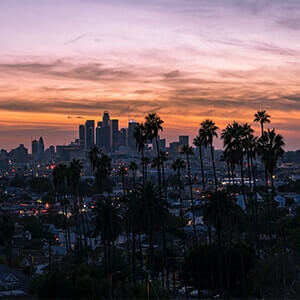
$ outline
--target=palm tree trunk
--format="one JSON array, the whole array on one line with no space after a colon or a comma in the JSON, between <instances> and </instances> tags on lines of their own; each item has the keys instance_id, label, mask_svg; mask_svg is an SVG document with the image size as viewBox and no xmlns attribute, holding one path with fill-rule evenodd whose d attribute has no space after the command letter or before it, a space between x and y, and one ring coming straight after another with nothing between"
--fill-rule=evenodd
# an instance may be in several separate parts
<instances>
[{"instance_id":1,"label":"palm tree trunk","mask_svg":"<svg viewBox=\"0 0 300 300\"><path fill-rule=\"evenodd\" d=\"M270 175L271 179L271 199L270 203L271 201L270 205L271 209L271 214L272 212L272 210L275 193L274 184L274 175L273 171Z\"/></svg>"},{"instance_id":2,"label":"palm tree trunk","mask_svg":"<svg viewBox=\"0 0 300 300\"><path fill-rule=\"evenodd\" d=\"M263 136L264 131L264 127L262 121L261 123L261 136Z\"/></svg>"},{"instance_id":3,"label":"palm tree trunk","mask_svg":"<svg viewBox=\"0 0 300 300\"><path fill-rule=\"evenodd\" d=\"M252 184L251 171L250 158L249 153L247 150L247 155L248 171L249 184L250 196L252 200Z\"/></svg>"},{"instance_id":4,"label":"palm tree trunk","mask_svg":"<svg viewBox=\"0 0 300 300\"><path fill-rule=\"evenodd\" d=\"M226 161L227 170L228 178L228 183L230 187L231 183L230 168L229 163Z\"/></svg>"},{"instance_id":5,"label":"palm tree trunk","mask_svg":"<svg viewBox=\"0 0 300 300\"><path fill-rule=\"evenodd\" d=\"M256 244L256 252L258 259L260 256L260 245L258 227L258 201L257 196L256 181L256 177L254 165L253 158L254 157L250 156L251 167L252 171L253 184L254 200L255 202L254 207L255 205L254 214L254 228Z\"/></svg>"},{"instance_id":6,"label":"palm tree trunk","mask_svg":"<svg viewBox=\"0 0 300 300\"><path fill-rule=\"evenodd\" d=\"M234 163L231 163L231 170L232 184L235 185L235 167Z\"/></svg>"},{"instance_id":7,"label":"palm tree trunk","mask_svg":"<svg viewBox=\"0 0 300 300\"><path fill-rule=\"evenodd\" d=\"M203 191L205 191L205 179L204 174L203 159L202 152L202 148L203 147L199 146L199 151L200 161L201 169L202 179L202 183Z\"/></svg>"},{"instance_id":8,"label":"palm tree trunk","mask_svg":"<svg viewBox=\"0 0 300 300\"><path fill-rule=\"evenodd\" d=\"M191 171L189 157L188 153L186 153L186 156L188 168L189 188L190 188L190 196L192 203L192 214L193 222L194 238L195 246L197 242L196 224L195 223L195 209L193 195L192 187L191 176Z\"/></svg>"},{"instance_id":9,"label":"palm tree trunk","mask_svg":"<svg viewBox=\"0 0 300 300\"><path fill-rule=\"evenodd\" d=\"M162 227L163 233L162 237L163 239L163 268L165 271L166 267L166 257L167 253L166 248L166 236L165 229L165 225L164 223ZM161 177L161 167L160 163L158 163L157 167L158 173L158 182L159 194L160 200L162 200L162 196ZM157 134L155 138L156 144L157 155L158 161L159 161L160 151L158 138ZM163 272L163 277L164 275L164 270ZM163 278L163 282L164 284L164 280ZM166 201L168 200L166 199L165 199ZM169 286L168 287L169 289Z\"/></svg>"},{"instance_id":10,"label":"palm tree trunk","mask_svg":"<svg viewBox=\"0 0 300 300\"><path fill-rule=\"evenodd\" d=\"M165 225L164 227L163 233L164 249L165 253L164 254L165 258L166 276L166 280L167 288L169 291L169 269L167 259L167 247L166 238ZM164 163L162 160L162 179L164 190L165 201L168 201L167 190L165 179L165 172Z\"/></svg>"},{"instance_id":11,"label":"palm tree trunk","mask_svg":"<svg viewBox=\"0 0 300 300\"><path fill-rule=\"evenodd\" d=\"M240 167L241 177L242 193L246 209L247 213L248 211L248 203L246 198L245 187L244 176L243 161L243 155L242 158L240 160Z\"/></svg>"},{"instance_id":12,"label":"palm tree trunk","mask_svg":"<svg viewBox=\"0 0 300 300\"><path fill-rule=\"evenodd\" d=\"M214 155L214 151L212 143L210 146L211 152L211 157L212 161L213 169L215 184L215 191L217 191L218 187L216 172L215 160Z\"/></svg>"},{"instance_id":13,"label":"palm tree trunk","mask_svg":"<svg viewBox=\"0 0 300 300\"><path fill-rule=\"evenodd\" d=\"M67 230L66 212L65 209L64 200L64 196L62 196L61 203L63 215L63 219L64 235L66 248L67 256L69 256L69 242Z\"/></svg>"},{"instance_id":14,"label":"palm tree trunk","mask_svg":"<svg viewBox=\"0 0 300 300\"><path fill-rule=\"evenodd\" d=\"M184 226L183 209L183 203L181 193L181 177L180 168L179 166L177 170L178 182L178 190L180 205L180 214L181 220L182 232L182 236L183 248L184 258L186 254L185 238L184 233Z\"/></svg>"}]
</instances>

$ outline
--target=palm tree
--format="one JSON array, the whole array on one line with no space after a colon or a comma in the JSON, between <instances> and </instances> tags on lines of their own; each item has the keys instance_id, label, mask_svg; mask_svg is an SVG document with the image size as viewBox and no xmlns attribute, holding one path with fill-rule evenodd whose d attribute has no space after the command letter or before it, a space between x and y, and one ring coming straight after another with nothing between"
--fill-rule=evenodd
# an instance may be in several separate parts
<instances>
[{"instance_id":1,"label":"palm tree","mask_svg":"<svg viewBox=\"0 0 300 300\"><path fill-rule=\"evenodd\" d=\"M183 206L181 194L182 185L181 180L181 170L185 168L186 166L184 160L183 160L179 158L175 160L174 160L171 166L173 170L177 173L178 191L178 197L180 201L180 214L182 221L182 225L183 223Z\"/></svg>"},{"instance_id":2,"label":"palm tree","mask_svg":"<svg viewBox=\"0 0 300 300\"><path fill-rule=\"evenodd\" d=\"M68 256L71 249L70 238L70 234L69 232L67 216L68 212L68 208L67 207L68 203L66 194L67 190L68 180L68 169L66 165L64 164L60 164L54 168L52 172L53 181L56 192L58 202L59 201L62 208L64 224L65 237L65 241L67 253Z\"/></svg>"},{"instance_id":3,"label":"palm tree","mask_svg":"<svg viewBox=\"0 0 300 300\"><path fill-rule=\"evenodd\" d=\"M112 170L111 162L111 158L106 154L101 151L95 146L89 152L89 158L92 168L95 173L95 178L96 186L101 193L105 191L108 192L112 189L111 188L110 183L108 179L111 174Z\"/></svg>"},{"instance_id":4,"label":"palm tree","mask_svg":"<svg viewBox=\"0 0 300 300\"><path fill-rule=\"evenodd\" d=\"M160 151L157 157L154 158L152 162L152 167L157 169L157 173L159 174L160 173L160 169L162 169L163 184L165 192L165 200L167 200L165 181L164 170L164 162L167 158L166 152ZM166 236L166 231L165 226L166 221L164 218L162 221L162 228L163 248L163 254L164 252L163 259L163 268L164 270L166 266L167 289L168 288L169 290L169 278L168 265L166 262L167 253ZM162 194L162 190L159 184L159 194L161 202L163 198ZM164 288L164 274L162 274L162 282Z\"/></svg>"},{"instance_id":5,"label":"palm tree","mask_svg":"<svg viewBox=\"0 0 300 300\"><path fill-rule=\"evenodd\" d=\"M229 187L231 184L231 177L230 168L229 157L225 151L223 151L223 153L220 158L220 161L225 163L226 165L227 171L228 181Z\"/></svg>"},{"instance_id":6,"label":"palm tree","mask_svg":"<svg viewBox=\"0 0 300 300\"><path fill-rule=\"evenodd\" d=\"M149 240L149 266L151 271L153 268L153 234L154 230L161 227L162 220L164 220L168 214L166 203L162 201L160 197L158 188L154 184L150 182L146 182L145 186L141 185L138 185L136 191L136 213L144 222L145 230L148 234Z\"/></svg>"},{"instance_id":7,"label":"palm tree","mask_svg":"<svg viewBox=\"0 0 300 300\"><path fill-rule=\"evenodd\" d=\"M143 167L144 171L143 170L144 175L144 179L146 183L147 182L148 172L148 166L151 162L149 158L147 157L143 157L141 161L141 163Z\"/></svg>"},{"instance_id":8,"label":"palm tree","mask_svg":"<svg viewBox=\"0 0 300 300\"><path fill-rule=\"evenodd\" d=\"M234 121L233 123L228 125L222 132L221 137L223 139L225 150L225 157L229 160L234 164L239 163L240 167L242 186L242 192L245 203L247 203L246 198L245 189L244 170L243 166L244 160L244 152L247 145L247 138L253 133L253 129L247 123L242 125Z\"/></svg>"},{"instance_id":9,"label":"palm tree","mask_svg":"<svg viewBox=\"0 0 300 300\"><path fill-rule=\"evenodd\" d=\"M165 219L164 218L162 223L163 225L163 239L164 263L164 267L166 270L166 282L167 288L169 291L169 265L167 261L167 253L168 253L167 249L166 236L166 232L167 220ZM159 153L159 157L161 166L162 174L162 180L164 193L165 201L169 200L168 199L167 188L167 184L165 178L165 162L167 161L168 157L168 153L164 151L160 151Z\"/></svg>"},{"instance_id":10,"label":"palm tree","mask_svg":"<svg viewBox=\"0 0 300 300\"><path fill-rule=\"evenodd\" d=\"M154 139L156 143L156 147L157 155L158 155L160 150L159 147L159 132L162 131L163 131L162 123L163 125L164 121L155 113L151 113L146 116L145 127L145 129L147 134L147 138L151 141Z\"/></svg>"},{"instance_id":11,"label":"palm tree","mask_svg":"<svg viewBox=\"0 0 300 300\"><path fill-rule=\"evenodd\" d=\"M104 258L106 274L110 285L109 291L111 292L112 282L112 272L111 268L112 258L112 249L114 242L122 231L122 219L118 203L113 203L111 197L100 197L96 203L95 214L93 218L93 222L95 226L95 234L100 235L104 250Z\"/></svg>"},{"instance_id":12,"label":"palm tree","mask_svg":"<svg viewBox=\"0 0 300 300\"><path fill-rule=\"evenodd\" d=\"M259 122L261 126L261 136L263 136L264 130L264 124L266 123L270 123L270 115L267 114L266 110L259 110L259 112L258 110L256 114L255 112L254 118L254 122Z\"/></svg>"},{"instance_id":13,"label":"palm tree","mask_svg":"<svg viewBox=\"0 0 300 300\"><path fill-rule=\"evenodd\" d=\"M197 238L196 233L195 214L195 210L193 194L192 187L191 174L190 159L190 155L193 155L193 148L187 145L184 145L181 150L181 153L185 155L186 155L186 159L188 171L188 175L190 194L190 198L192 202L192 211L193 225L195 244Z\"/></svg>"},{"instance_id":14,"label":"palm tree","mask_svg":"<svg viewBox=\"0 0 300 300\"><path fill-rule=\"evenodd\" d=\"M157 157L159 161L160 146L159 148L159 132L164 130L163 129L162 124L165 122L155 113L150 113L146 116L145 121L145 125L146 137L151 141L155 140L156 144ZM162 197L161 192L162 192L161 185L161 171L160 164L157 165L158 175L158 185L160 196L161 197Z\"/></svg>"},{"instance_id":15,"label":"palm tree","mask_svg":"<svg viewBox=\"0 0 300 300\"><path fill-rule=\"evenodd\" d=\"M157 170L157 174L158 174L160 166L161 166L161 162L160 157L155 157L152 161L151 167L154 168L158 169Z\"/></svg>"},{"instance_id":16,"label":"palm tree","mask_svg":"<svg viewBox=\"0 0 300 300\"><path fill-rule=\"evenodd\" d=\"M281 135L276 133L274 128L273 130L268 129L258 141L258 152L265 167L266 175L266 186L268 190L268 175L270 175L272 194L271 198L273 201L274 195L274 180L275 176L274 173L277 163L277 161L281 158L284 153L284 149L283 148L285 144Z\"/></svg>"},{"instance_id":17,"label":"palm tree","mask_svg":"<svg viewBox=\"0 0 300 300\"><path fill-rule=\"evenodd\" d=\"M82 243L82 233L80 221L78 224L78 215L80 210L79 207L82 208L83 204L81 200L78 201L79 193L79 186L82 168L82 164L79 160L73 159L70 164L69 168L68 169L68 177L69 185L71 186L73 197L73 205L74 215L76 227L76 239L78 240L80 249L81 251ZM78 239L79 236L79 241Z\"/></svg>"},{"instance_id":18,"label":"palm tree","mask_svg":"<svg viewBox=\"0 0 300 300\"><path fill-rule=\"evenodd\" d=\"M199 134L203 140L204 147L206 147L210 146L213 169L215 184L215 189L217 192L218 184L216 173L216 170L214 154L213 141L214 137L218 137L218 136L217 132L218 128L212 120L207 119L201 123L201 127L199 131Z\"/></svg>"},{"instance_id":19,"label":"palm tree","mask_svg":"<svg viewBox=\"0 0 300 300\"><path fill-rule=\"evenodd\" d=\"M128 173L128 169L125 165L121 165L119 168L118 173L119 177L120 175L122 179L122 183L123 195L125 195L125 177Z\"/></svg>"},{"instance_id":20,"label":"palm tree","mask_svg":"<svg viewBox=\"0 0 300 300\"><path fill-rule=\"evenodd\" d=\"M242 146L243 152L246 156L247 162L248 168L247 166L248 171L249 185L250 196L252 196L252 189L251 170L250 159L251 151L253 151L253 144L255 140L254 134L253 136L254 131L248 123L246 123L242 125Z\"/></svg>"},{"instance_id":21,"label":"palm tree","mask_svg":"<svg viewBox=\"0 0 300 300\"><path fill-rule=\"evenodd\" d=\"M167 199L167 186L165 178L165 162L167 161L168 157L168 153L164 151L160 151L159 153L159 157L162 171L162 181L165 193L165 199Z\"/></svg>"},{"instance_id":22,"label":"palm tree","mask_svg":"<svg viewBox=\"0 0 300 300\"><path fill-rule=\"evenodd\" d=\"M181 170L185 168L186 166L184 160L183 160L179 158L174 161L173 162L171 166L173 170L177 173L178 189L178 196L180 203L180 213L182 230L184 233L184 222L183 205L181 193L182 184L181 181ZM184 253L185 255L185 242L183 238Z\"/></svg>"},{"instance_id":23,"label":"palm tree","mask_svg":"<svg viewBox=\"0 0 300 300\"><path fill-rule=\"evenodd\" d=\"M219 288L221 295L223 292L223 278L224 274L223 261L222 257L223 255L223 231L227 228L232 229L232 226L235 222L236 218L240 217L243 213L240 207L236 205L233 195L225 191L218 191L213 193L206 204L204 205L203 212L203 216L204 222L215 227L216 232L218 249L218 267L219 269L218 274Z\"/></svg>"},{"instance_id":24,"label":"palm tree","mask_svg":"<svg viewBox=\"0 0 300 300\"><path fill-rule=\"evenodd\" d=\"M94 146L90 149L90 150L88 154L88 156L93 172L96 168L98 163L99 157L99 156L102 152L98 147Z\"/></svg>"},{"instance_id":25,"label":"palm tree","mask_svg":"<svg viewBox=\"0 0 300 300\"><path fill-rule=\"evenodd\" d=\"M205 183L204 170L203 163L202 148L204 145L203 136L197 135L194 139L193 143L194 145L194 146L198 147L199 151L200 161L201 172L202 178L202 187L204 192L205 190Z\"/></svg>"},{"instance_id":26,"label":"palm tree","mask_svg":"<svg viewBox=\"0 0 300 300\"><path fill-rule=\"evenodd\" d=\"M136 162L132 161L129 164L128 168L132 173L133 184L135 185L136 179L136 173L138 169L138 166Z\"/></svg>"},{"instance_id":27,"label":"palm tree","mask_svg":"<svg viewBox=\"0 0 300 300\"><path fill-rule=\"evenodd\" d=\"M143 161L144 161L144 150L146 141L147 139L145 126L142 122L135 127L134 136L138 150L141 154L142 167L143 179L143 184L145 184L146 177L145 172L145 165Z\"/></svg>"},{"instance_id":28,"label":"palm tree","mask_svg":"<svg viewBox=\"0 0 300 300\"><path fill-rule=\"evenodd\" d=\"M244 145L247 158L248 168L248 172L250 192L250 198L252 203L253 201L253 194L254 196L254 202L253 217L252 222L253 220L253 229L255 240L256 249L256 253L259 258L260 254L260 245L258 229L258 202L256 184L256 172L254 164L254 161L256 157L257 143L257 137L255 137L251 132L245 137L244 141Z\"/></svg>"}]
</instances>

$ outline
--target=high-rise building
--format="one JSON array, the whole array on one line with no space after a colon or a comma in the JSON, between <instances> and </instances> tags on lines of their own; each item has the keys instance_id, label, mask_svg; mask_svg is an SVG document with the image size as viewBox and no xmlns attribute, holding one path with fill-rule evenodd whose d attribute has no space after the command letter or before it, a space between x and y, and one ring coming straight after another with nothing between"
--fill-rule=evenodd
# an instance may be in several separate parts
<instances>
[{"instance_id":1,"label":"high-rise building","mask_svg":"<svg viewBox=\"0 0 300 300\"><path fill-rule=\"evenodd\" d=\"M108 111L105 111L103 115L102 127L107 127L109 126L109 122L110 118L109 113Z\"/></svg>"},{"instance_id":2,"label":"high-rise building","mask_svg":"<svg viewBox=\"0 0 300 300\"><path fill-rule=\"evenodd\" d=\"M95 121L93 120L87 120L85 124L85 149L88 150L92 147L93 147L95 143L94 141Z\"/></svg>"},{"instance_id":3,"label":"high-rise building","mask_svg":"<svg viewBox=\"0 0 300 300\"><path fill-rule=\"evenodd\" d=\"M128 129L127 142L128 140L127 144L132 150L136 150L136 142L134 136L135 129L138 125L138 123L133 120L130 120L128 124Z\"/></svg>"},{"instance_id":4,"label":"high-rise building","mask_svg":"<svg viewBox=\"0 0 300 300\"><path fill-rule=\"evenodd\" d=\"M125 128L121 128L119 132L119 139L118 137L119 145L121 146L125 146L127 145L126 140L127 132Z\"/></svg>"},{"instance_id":5,"label":"high-rise building","mask_svg":"<svg viewBox=\"0 0 300 300\"><path fill-rule=\"evenodd\" d=\"M32 156L34 160L37 160L38 156L38 141L36 140L32 140L32 151L31 149Z\"/></svg>"},{"instance_id":6,"label":"high-rise building","mask_svg":"<svg viewBox=\"0 0 300 300\"><path fill-rule=\"evenodd\" d=\"M179 136L179 144L184 146L188 146L189 144L189 136Z\"/></svg>"},{"instance_id":7,"label":"high-rise building","mask_svg":"<svg viewBox=\"0 0 300 300\"><path fill-rule=\"evenodd\" d=\"M118 140L119 128L118 130L119 125L119 121L116 119L114 119L109 121L109 127L110 131L109 135L110 141L110 150L112 151L116 151L118 147Z\"/></svg>"},{"instance_id":8,"label":"high-rise building","mask_svg":"<svg viewBox=\"0 0 300 300\"><path fill-rule=\"evenodd\" d=\"M96 129L96 143L97 147L102 148L100 149L107 151L108 153L110 146L110 137L109 139L110 128L108 127L102 127L98 126ZM100 123L99 125L101 125Z\"/></svg>"},{"instance_id":9,"label":"high-rise building","mask_svg":"<svg viewBox=\"0 0 300 300\"><path fill-rule=\"evenodd\" d=\"M42 160L44 155L45 148L43 139L41 136L38 143L38 160Z\"/></svg>"},{"instance_id":10,"label":"high-rise building","mask_svg":"<svg viewBox=\"0 0 300 300\"><path fill-rule=\"evenodd\" d=\"M85 126L83 125L79 125L79 144L81 148L84 148L85 146Z\"/></svg>"},{"instance_id":11,"label":"high-rise building","mask_svg":"<svg viewBox=\"0 0 300 300\"><path fill-rule=\"evenodd\" d=\"M110 138L111 133L110 126L110 117L108 112L106 111L103 113L102 122L98 122L98 126L96 129L96 145L100 148L108 152L110 151L111 137Z\"/></svg>"}]
</instances>

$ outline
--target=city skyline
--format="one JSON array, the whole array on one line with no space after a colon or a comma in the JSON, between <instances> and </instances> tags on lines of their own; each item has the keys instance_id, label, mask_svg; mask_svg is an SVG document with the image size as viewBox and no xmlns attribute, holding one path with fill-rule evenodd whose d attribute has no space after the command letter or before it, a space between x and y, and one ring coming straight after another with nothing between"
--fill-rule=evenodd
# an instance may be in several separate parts
<instances>
[{"instance_id":1,"label":"city skyline","mask_svg":"<svg viewBox=\"0 0 300 300\"><path fill-rule=\"evenodd\" d=\"M270 126L285 136L286 149L300 149L300 135L297 129L300 125L300 81L299 72L300 42L297 38L300 28L299 20L300 4L293 0L284 1L237 1L233 0L225 1L145 1L122 0L104 1L76 1L64 0L58 1L12 0L0 4L1 39L0 60L0 132L1 148L11 149L22 143L29 147L31 138L43 136L46 144L68 144L77 134L77 127L85 120L100 120L103 111L107 110L120 121L119 127L127 127L128 117L140 122L148 112L156 111L165 122L165 129L161 136L174 141L179 134L196 135L200 122L206 118L212 118L221 129L233 120L252 123L254 113L259 109L266 109L272 117Z\"/></svg>"}]
</instances>

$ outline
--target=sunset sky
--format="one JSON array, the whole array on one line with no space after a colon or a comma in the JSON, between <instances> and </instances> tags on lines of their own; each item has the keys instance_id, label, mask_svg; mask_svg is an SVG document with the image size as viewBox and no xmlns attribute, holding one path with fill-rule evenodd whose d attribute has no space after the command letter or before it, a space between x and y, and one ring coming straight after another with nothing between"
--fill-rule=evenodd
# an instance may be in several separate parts
<instances>
[{"instance_id":1,"label":"sunset sky","mask_svg":"<svg viewBox=\"0 0 300 300\"><path fill-rule=\"evenodd\" d=\"M170 141L176 139L179 134L195 135L201 121L206 118L212 118L221 128L233 120L252 123L255 110L266 109L272 117L271 128L275 127L285 138L287 149L300 149L300 0L294 0L94 0L9 0L0 2L0 148L12 148L23 142L28 147L32 137L43 136L47 146L51 144L68 143L77 135L77 127L87 119L101 120L103 110L108 110L113 118L119 118L121 127L127 127L128 116L140 122L148 112L156 111L165 122L164 136Z\"/></svg>"}]
</instances>

